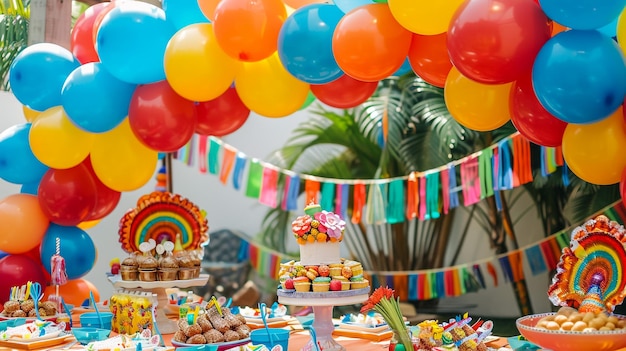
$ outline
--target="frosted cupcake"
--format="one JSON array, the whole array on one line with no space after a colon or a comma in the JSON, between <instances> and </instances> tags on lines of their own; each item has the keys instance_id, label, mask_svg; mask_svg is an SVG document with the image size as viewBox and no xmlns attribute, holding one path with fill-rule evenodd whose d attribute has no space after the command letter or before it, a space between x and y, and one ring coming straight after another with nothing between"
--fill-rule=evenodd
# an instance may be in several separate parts
<instances>
[{"instance_id":1,"label":"frosted cupcake","mask_svg":"<svg viewBox=\"0 0 626 351\"><path fill-rule=\"evenodd\" d=\"M314 292L327 292L329 291L331 278L329 277L318 277L314 279L312 283L312 287Z\"/></svg>"},{"instance_id":2,"label":"frosted cupcake","mask_svg":"<svg viewBox=\"0 0 626 351\"><path fill-rule=\"evenodd\" d=\"M351 282L348 279L341 275L337 275L332 277L333 280L337 280L341 282L341 291L350 290L351 286Z\"/></svg>"},{"instance_id":3,"label":"frosted cupcake","mask_svg":"<svg viewBox=\"0 0 626 351\"><path fill-rule=\"evenodd\" d=\"M361 275L357 276L353 276L350 280L351 285L351 289L358 289L365 288L369 286L369 281L366 279Z\"/></svg>"}]
</instances>

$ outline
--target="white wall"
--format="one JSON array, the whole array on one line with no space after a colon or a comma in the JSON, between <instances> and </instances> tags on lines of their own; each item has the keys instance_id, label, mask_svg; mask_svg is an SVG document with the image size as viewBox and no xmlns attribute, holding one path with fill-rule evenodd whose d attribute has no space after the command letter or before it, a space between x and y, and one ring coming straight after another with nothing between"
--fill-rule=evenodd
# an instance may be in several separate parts
<instances>
[{"instance_id":1,"label":"white wall","mask_svg":"<svg viewBox=\"0 0 626 351\"><path fill-rule=\"evenodd\" d=\"M173 166L174 191L188 198L206 211L211 231L227 228L239 230L250 235L256 234L266 210L265 206L258 204L256 200L246 198L242 192L234 190L230 183L223 186L215 175L199 173L196 168L174 161ZM97 226L88 230L98 250L98 259L92 271L84 278L96 284L103 299L110 296L113 290L103 273L109 270L109 261L116 257L123 259L126 255L121 249L118 239L118 222L126 210L135 207L136 201L139 197L154 190L155 182L152 181L142 188L132 192L123 193L120 203L114 212L101 221ZM292 129L307 118L307 111L302 111L285 118L273 119L252 115L242 128L229 136L223 138L225 142L232 145L249 156L264 159L274 150L282 146L289 136ZM515 316L519 314L510 284L502 284L498 287L452 299L444 300L441 304L456 305L477 305L467 311L494 316ZM17 124L24 123L21 106L11 93L0 92L0 131ZM487 239L484 234L471 235L462 252L459 263L468 262L491 256ZM548 278L545 274L537 277L528 277L535 311L545 311L549 309L546 293ZM521 246L537 241L542 235L538 226L530 221L518 226L524 229ZM0 180L0 199L19 191L19 186ZM462 228L455 228L456 236Z\"/></svg>"}]
</instances>

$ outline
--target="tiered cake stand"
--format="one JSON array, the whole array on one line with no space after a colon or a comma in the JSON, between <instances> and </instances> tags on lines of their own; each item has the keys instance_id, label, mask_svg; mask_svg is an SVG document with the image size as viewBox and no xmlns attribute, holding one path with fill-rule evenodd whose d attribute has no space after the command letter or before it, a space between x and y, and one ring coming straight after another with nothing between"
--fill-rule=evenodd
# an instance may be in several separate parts
<instances>
[{"instance_id":1,"label":"tiered cake stand","mask_svg":"<svg viewBox=\"0 0 626 351\"><path fill-rule=\"evenodd\" d=\"M165 308L169 303L166 291L167 288L185 288L206 285L209 278L209 274L201 274L198 278L184 280L162 281L144 282L146 281L132 281L122 280L120 275L108 276L108 279L115 288L120 288L132 290L149 291L157 296L156 321L159 331L163 334L174 334L178 329L176 322L167 318Z\"/></svg>"},{"instance_id":2,"label":"tiered cake stand","mask_svg":"<svg viewBox=\"0 0 626 351\"><path fill-rule=\"evenodd\" d=\"M309 306L313 307L314 317L313 327L321 350L328 351L345 351L346 349L334 340L332 336L334 329L334 324L332 320L333 310L334 306L342 306L347 305L360 304L368 300L370 287L359 289L342 291L320 292L298 292L291 290L278 289L277 294L279 303L286 305ZM302 351L311 351L316 349L310 340L302 349Z\"/></svg>"}]
</instances>

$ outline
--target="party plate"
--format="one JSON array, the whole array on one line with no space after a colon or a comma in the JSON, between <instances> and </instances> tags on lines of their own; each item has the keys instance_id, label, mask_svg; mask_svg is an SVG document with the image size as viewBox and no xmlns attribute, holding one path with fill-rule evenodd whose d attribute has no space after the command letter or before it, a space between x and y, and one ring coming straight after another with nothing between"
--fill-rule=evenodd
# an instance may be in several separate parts
<instances>
[{"instance_id":1,"label":"party plate","mask_svg":"<svg viewBox=\"0 0 626 351\"><path fill-rule=\"evenodd\" d=\"M28 322L37 320L37 317L8 317L1 313L0 314L0 320L15 320L24 319ZM58 316L59 315L55 315L53 316L44 316L43 315L42 320L49 321L55 321Z\"/></svg>"},{"instance_id":2,"label":"party plate","mask_svg":"<svg viewBox=\"0 0 626 351\"><path fill-rule=\"evenodd\" d=\"M360 331L366 332L377 333L389 330L389 326L386 324L384 324L376 326L372 326L364 324L355 323L351 323L347 322L349 323L340 323L337 327L344 329Z\"/></svg>"},{"instance_id":3,"label":"party plate","mask_svg":"<svg viewBox=\"0 0 626 351\"><path fill-rule=\"evenodd\" d=\"M250 338L247 338L243 339L230 342L219 343L209 344L204 344L207 345L213 345L218 346L218 351L222 351L227 350L234 347L248 344L250 342ZM174 340L171 341L171 342L173 346L178 347L189 347L200 346L203 344L191 344L181 343Z\"/></svg>"},{"instance_id":4,"label":"party plate","mask_svg":"<svg viewBox=\"0 0 626 351\"><path fill-rule=\"evenodd\" d=\"M41 349L45 348L48 349L53 346L60 345L75 340L71 334L67 334L63 333L55 337L49 338L45 338L33 341L32 339L27 342L21 339L0 340L0 348L6 348L26 350L32 350Z\"/></svg>"}]
</instances>

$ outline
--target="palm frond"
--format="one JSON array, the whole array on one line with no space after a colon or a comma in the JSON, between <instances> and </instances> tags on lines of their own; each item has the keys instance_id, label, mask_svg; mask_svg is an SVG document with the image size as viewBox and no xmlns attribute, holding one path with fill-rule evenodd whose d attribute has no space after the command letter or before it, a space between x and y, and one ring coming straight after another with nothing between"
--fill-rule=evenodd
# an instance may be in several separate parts
<instances>
[{"instance_id":1,"label":"palm frond","mask_svg":"<svg viewBox=\"0 0 626 351\"><path fill-rule=\"evenodd\" d=\"M29 28L28 23L30 16L30 0L0 0L0 83L1 89L7 91L10 89L8 76L11 64L20 51L26 47L28 43L28 32Z\"/></svg>"}]
</instances>

